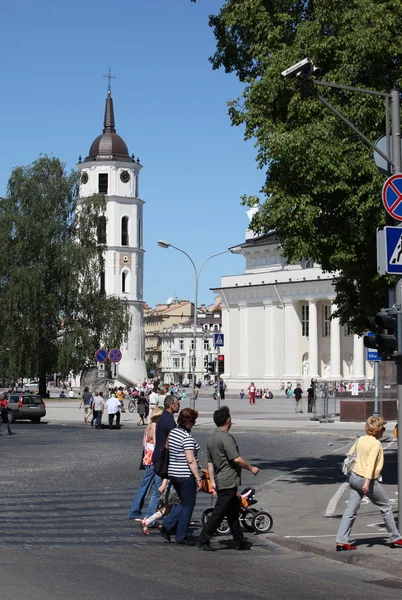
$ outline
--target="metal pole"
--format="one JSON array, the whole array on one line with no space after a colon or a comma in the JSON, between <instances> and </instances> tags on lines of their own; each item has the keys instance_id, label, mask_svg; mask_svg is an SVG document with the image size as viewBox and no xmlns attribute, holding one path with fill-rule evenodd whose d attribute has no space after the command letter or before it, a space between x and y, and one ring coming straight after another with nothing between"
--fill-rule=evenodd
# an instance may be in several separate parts
<instances>
[{"instance_id":1,"label":"metal pole","mask_svg":"<svg viewBox=\"0 0 402 600\"><path fill-rule=\"evenodd\" d=\"M220 408L221 403L220 390L220 383L219 366L217 357L218 355L218 348L219 347L215 346L216 357L215 362L216 360L217 376L217 408Z\"/></svg>"},{"instance_id":2,"label":"metal pole","mask_svg":"<svg viewBox=\"0 0 402 600\"><path fill-rule=\"evenodd\" d=\"M401 142L400 119L400 95L399 90L391 90L391 128L393 160L393 173L401 173ZM401 525L402 519L402 451L401 436L398 434L398 524ZM397 370L397 387L398 409L398 424L402 423L402 362L399 355L396 362ZM395 279L395 295L396 305L402 306L402 278L398 275Z\"/></svg>"},{"instance_id":3,"label":"metal pole","mask_svg":"<svg viewBox=\"0 0 402 600\"><path fill-rule=\"evenodd\" d=\"M193 341L193 352L192 375L192 396L190 402L190 407L195 410L195 385L196 363L196 354L197 332L197 317L198 295L198 291L199 273L196 272L195 300L194 313Z\"/></svg>"},{"instance_id":4,"label":"metal pole","mask_svg":"<svg viewBox=\"0 0 402 600\"><path fill-rule=\"evenodd\" d=\"M374 409L373 416L379 416L379 365L378 360L374 361Z\"/></svg>"}]
</instances>

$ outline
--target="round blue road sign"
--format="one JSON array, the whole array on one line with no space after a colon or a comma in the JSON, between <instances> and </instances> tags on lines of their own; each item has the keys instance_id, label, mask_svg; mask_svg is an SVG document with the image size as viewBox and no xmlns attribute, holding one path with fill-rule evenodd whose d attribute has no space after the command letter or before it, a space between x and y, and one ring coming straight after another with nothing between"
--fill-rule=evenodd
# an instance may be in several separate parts
<instances>
[{"instance_id":1,"label":"round blue road sign","mask_svg":"<svg viewBox=\"0 0 402 600\"><path fill-rule=\"evenodd\" d=\"M115 348L109 351L109 360L114 363L117 363L121 361L122 357L122 353L119 349Z\"/></svg>"},{"instance_id":2,"label":"round blue road sign","mask_svg":"<svg viewBox=\"0 0 402 600\"><path fill-rule=\"evenodd\" d=\"M396 220L402 221L402 173L398 173L388 178L383 187L382 192L382 200L386 211Z\"/></svg>"},{"instance_id":3,"label":"round blue road sign","mask_svg":"<svg viewBox=\"0 0 402 600\"><path fill-rule=\"evenodd\" d=\"M107 359L107 352L105 349L101 348L97 350L95 354L96 361L99 363L105 363Z\"/></svg>"}]
</instances>

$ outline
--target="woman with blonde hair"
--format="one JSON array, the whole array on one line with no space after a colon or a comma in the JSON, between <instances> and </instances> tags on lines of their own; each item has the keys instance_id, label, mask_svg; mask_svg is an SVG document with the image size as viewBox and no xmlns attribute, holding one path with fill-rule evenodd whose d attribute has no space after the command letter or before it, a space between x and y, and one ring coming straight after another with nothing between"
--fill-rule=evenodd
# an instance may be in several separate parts
<instances>
[{"instance_id":1,"label":"woman with blonde hair","mask_svg":"<svg viewBox=\"0 0 402 600\"><path fill-rule=\"evenodd\" d=\"M155 474L152 458L155 444L156 434L155 436L156 423L163 412L163 408L156 407L151 418L151 421L144 431L143 440L143 456L141 462L140 469L144 469L144 475L139 488L134 498L128 514L128 519L140 522L145 518L142 513L142 509L146 498L153 487L155 487L149 503L147 513L147 518L155 513L160 497L160 493L158 490L162 483L162 478Z\"/></svg>"},{"instance_id":2,"label":"woman with blonde hair","mask_svg":"<svg viewBox=\"0 0 402 600\"><path fill-rule=\"evenodd\" d=\"M379 508L390 537L390 547L402 547L402 541L401 536L396 526L392 511L392 506L380 482L384 459L382 446L380 440L385 429L383 418L378 416L372 416L367 419L365 427L366 434L358 439L349 451L349 455L356 453L356 459L349 479L350 491L348 503L339 526L336 538L336 551L343 551L354 550L358 547L349 544L349 537L362 499L365 495Z\"/></svg>"}]
</instances>

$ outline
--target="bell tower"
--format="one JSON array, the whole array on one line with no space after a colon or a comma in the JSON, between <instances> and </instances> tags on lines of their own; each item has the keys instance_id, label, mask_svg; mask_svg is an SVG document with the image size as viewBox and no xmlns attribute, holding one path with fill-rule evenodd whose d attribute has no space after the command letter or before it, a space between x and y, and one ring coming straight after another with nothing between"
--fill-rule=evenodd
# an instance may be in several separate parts
<instances>
[{"instance_id":1,"label":"bell tower","mask_svg":"<svg viewBox=\"0 0 402 600\"><path fill-rule=\"evenodd\" d=\"M146 370L144 358L143 295L143 265L144 261L143 236L143 209L144 201L139 198L139 175L142 168L139 159L129 155L127 146L122 138L116 133L113 101L111 93L109 72L109 82L105 108L103 133L96 138L90 148L88 156L77 164L80 174L79 196L83 198L96 193L104 194L107 199L106 219L104 228L100 227L106 246L104 257L104 268L100 280L100 287L106 294L118 296L127 300L131 312L132 324L128 342L121 349L123 356L119 366L118 382L124 385L133 385L146 378Z\"/></svg>"}]
</instances>

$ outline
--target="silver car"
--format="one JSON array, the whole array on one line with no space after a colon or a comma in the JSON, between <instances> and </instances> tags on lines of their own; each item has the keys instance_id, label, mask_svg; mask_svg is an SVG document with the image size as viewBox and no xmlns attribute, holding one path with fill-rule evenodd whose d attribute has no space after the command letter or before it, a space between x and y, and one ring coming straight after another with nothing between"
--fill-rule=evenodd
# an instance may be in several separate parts
<instances>
[{"instance_id":1,"label":"silver car","mask_svg":"<svg viewBox=\"0 0 402 600\"><path fill-rule=\"evenodd\" d=\"M29 392L11 392L8 397L8 419L10 423L24 419L29 420L33 423L39 423L41 419L46 415L46 407L40 395Z\"/></svg>"}]
</instances>

